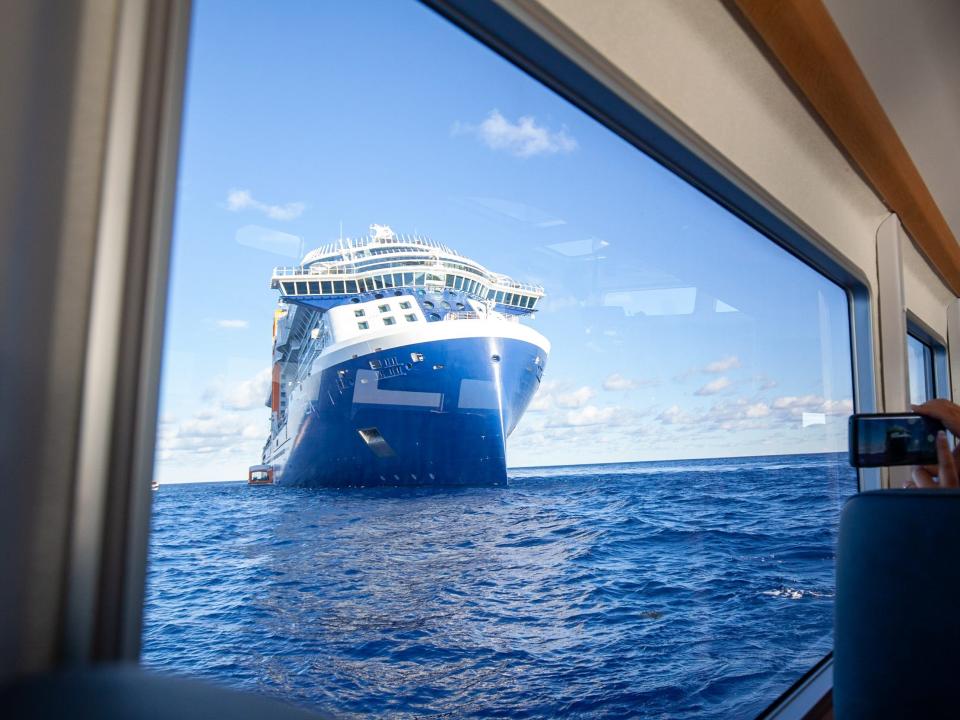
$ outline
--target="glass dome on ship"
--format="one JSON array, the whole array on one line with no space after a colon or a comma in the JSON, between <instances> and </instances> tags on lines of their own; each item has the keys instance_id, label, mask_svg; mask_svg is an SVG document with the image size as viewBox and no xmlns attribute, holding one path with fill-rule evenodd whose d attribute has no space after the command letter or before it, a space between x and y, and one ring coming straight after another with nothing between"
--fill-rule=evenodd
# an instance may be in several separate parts
<instances>
[{"instance_id":1,"label":"glass dome on ship","mask_svg":"<svg viewBox=\"0 0 960 720\"><path fill-rule=\"evenodd\" d=\"M298 267L275 267L270 286L281 293L274 324L272 385L267 404L271 409L271 430L259 465L251 467L251 477L291 485L330 486L502 484L506 482L505 444L538 388L550 349L548 340L520 320L533 314L544 294L541 286L521 283L491 271L444 245L416 236L397 235L388 226L372 225L369 237L342 240L309 252Z\"/></svg>"}]
</instances>

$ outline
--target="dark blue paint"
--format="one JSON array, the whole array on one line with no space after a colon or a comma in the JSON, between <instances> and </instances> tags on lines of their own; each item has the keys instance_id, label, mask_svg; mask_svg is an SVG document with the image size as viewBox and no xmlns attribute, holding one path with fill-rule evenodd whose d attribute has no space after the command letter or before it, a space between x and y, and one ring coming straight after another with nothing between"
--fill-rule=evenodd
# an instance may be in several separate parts
<instances>
[{"instance_id":1,"label":"dark blue paint","mask_svg":"<svg viewBox=\"0 0 960 720\"><path fill-rule=\"evenodd\" d=\"M506 483L505 438L516 425L536 391L545 361L544 352L530 343L505 338L464 338L411 344L362 356L333 366L303 382L303 390L313 399L301 425L290 429L291 447L287 464L277 477L280 484L319 486L501 485ZM437 408L388 404L354 403L358 370L379 369L379 390L439 394L442 398ZM499 409L460 408L461 380L491 381L500 390ZM360 429L376 428L393 453L386 458L378 455L362 440ZM412 354L422 355L423 361L413 361Z\"/></svg>"},{"instance_id":2,"label":"dark blue paint","mask_svg":"<svg viewBox=\"0 0 960 720\"><path fill-rule=\"evenodd\" d=\"M843 455L811 455L511 470L507 487L446 489L302 489L246 486L239 483L164 486L155 494L142 660L151 668L201 676L348 717L687 718L752 718L831 649L834 541L840 505L857 485Z\"/></svg>"}]
</instances>

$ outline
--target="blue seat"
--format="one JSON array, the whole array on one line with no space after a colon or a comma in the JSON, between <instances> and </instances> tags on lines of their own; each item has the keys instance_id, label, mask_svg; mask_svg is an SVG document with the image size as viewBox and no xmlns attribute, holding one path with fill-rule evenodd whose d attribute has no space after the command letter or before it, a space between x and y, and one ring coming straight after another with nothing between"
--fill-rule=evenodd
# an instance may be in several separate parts
<instances>
[{"instance_id":1,"label":"blue seat","mask_svg":"<svg viewBox=\"0 0 960 720\"><path fill-rule=\"evenodd\" d=\"M4 718L31 720L206 720L213 718L228 718L232 720L321 720L327 717L254 694L236 691L199 681L148 672L134 665L108 664L84 669L66 670L27 677L0 689L0 706Z\"/></svg>"},{"instance_id":2,"label":"blue seat","mask_svg":"<svg viewBox=\"0 0 960 720\"><path fill-rule=\"evenodd\" d=\"M834 658L834 708L838 720L857 718L960 718L960 491L936 490L895 490L862 493L850 499L843 510L838 538Z\"/></svg>"}]
</instances>

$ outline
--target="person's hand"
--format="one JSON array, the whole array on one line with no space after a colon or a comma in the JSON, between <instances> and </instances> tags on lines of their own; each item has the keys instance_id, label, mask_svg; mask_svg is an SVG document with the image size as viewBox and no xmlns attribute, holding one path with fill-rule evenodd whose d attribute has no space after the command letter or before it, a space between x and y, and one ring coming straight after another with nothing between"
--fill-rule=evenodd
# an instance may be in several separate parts
<instances>
[{"instance_id":1,"label":"person's hand","mask_svg":"<svg viewBox=\"0 0 960 720\"><path fill-rule=\"evenodd\" d=\"M936 442L938 461L938 465L913 467L912 480L906 483L904 487L935 488L960 488L960 479L957 468L960 467L960 445L951 453L945 431L937 434ZM956 436L960 436L960 406L944 399L936 399L918 406L914 405L912 409L919 414L939 420L949 430Z\"/></svg>"}]
</instances>

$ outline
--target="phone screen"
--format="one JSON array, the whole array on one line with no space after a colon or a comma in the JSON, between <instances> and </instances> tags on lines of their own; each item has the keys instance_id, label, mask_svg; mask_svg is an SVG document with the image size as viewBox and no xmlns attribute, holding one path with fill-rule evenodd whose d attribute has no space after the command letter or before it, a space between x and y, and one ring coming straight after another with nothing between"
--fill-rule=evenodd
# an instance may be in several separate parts
<instances>
[{"instance_id":1,"label":"phone screen","mask_svg":"<svg viewBox=\"0 0 960 720\"><path fill-rule=\"evenodd\" d=\"M936 438L938 432L944 429L939 421L916 414L858 414L850 417L850 462L856 467L872 467L906 465L928 465L937 463Z\"/></svg>"}]
</instances>

